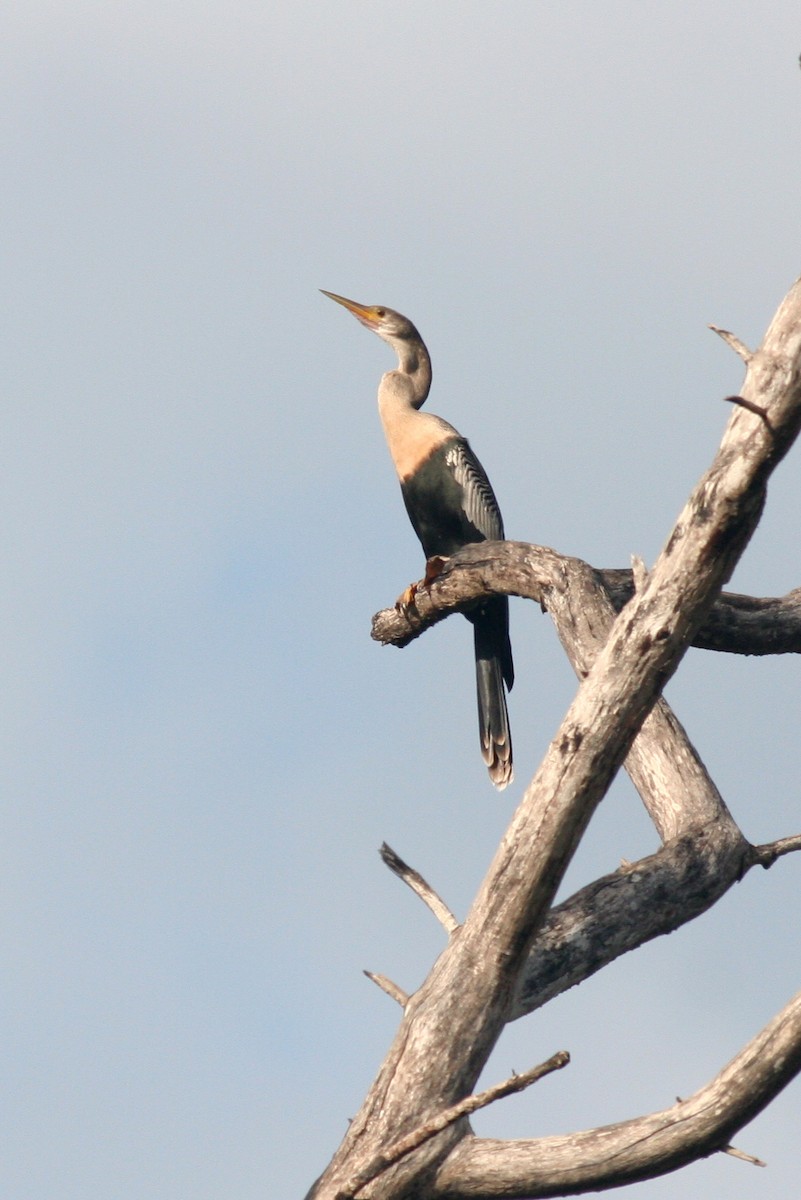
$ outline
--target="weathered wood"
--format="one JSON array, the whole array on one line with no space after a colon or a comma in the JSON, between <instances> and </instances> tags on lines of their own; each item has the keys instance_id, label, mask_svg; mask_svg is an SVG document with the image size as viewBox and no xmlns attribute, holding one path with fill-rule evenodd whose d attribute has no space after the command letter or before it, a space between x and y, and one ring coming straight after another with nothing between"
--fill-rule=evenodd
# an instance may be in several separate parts
<instances>
[{"instance_id":1,"label":"weathered wood","mask_svg":"<svg viewBox=\"0 0 801 1200\"><path fill-rule=\"evenodd\" d=\"M801 992L713 1079L690 1097L661 1112L599 1128L553 1137L507 1141L466 1137L445 1160L426 1194L432 1200L531 1200L542 1197L566 1196L616 1187L663 1174L709 1154L727 1149L730 1138L755 1116L801 1071Z\"/></svg>"},{"instance_id":2,"label":"weathered wood","mask_svg":"<svg viewBox=\"0 0 801 1200\"><path fill-rule=\"evenodd\" d=\"M438 621L493 594L515 595L545 605L547 593L557 586L569 590L575 572L594 571L618 613L634 593L631 569L596 569L579 560L538 545L513 541L499 543L481 543L465 547L444 564L440 575L427 587L419 586L414 609L404 611L391 607L373 615L372 637L383 644L404 647ZM723 591L709 610L691 644L699 648L721 652L754 656L801 653L801 588L796 588L782 597L753 597Z\"/></svg>"},{"instance_id":3,"label":"weathered wood","mask_svg":"<svg viewBox=\"0 0 801 1200\"><path fill-rule=\"evenodd\" d=\"M692 494L652 572L615 621L602 649L588 651L589 670L559 731L520 804L463 926L453 934L422 987L408 1001L396 1038L363 1105L331 1163L310 1193L317 1200L334 1200L351 1179L366 1180L358 1195L378 1200L420 1200L437 1195L530 1195L532 1159L529 1146L514 1160L514 1142L498 1145L493 1166L506 1171L505 1192L475 1191L489 1177L480 1162L465 1163L471 1141L465 1121L449 1127L368 1183L364 1171L383 1151L468 1095L514 1007L515 989L560 880L586 825L666 682L703 623L712 602L735 565L760 516L768 475L795 439L801 419L801 284L796 284L780 308L760 349L750 356L743 405L735 406L714 461ZM682 1139L682 1123L670 1125L678 1145L665 1154L655 1130L650 1156L641 1154L632 1178L647 1177L716 1147L717 1141ZM776 1056L758 1089L762 1106L798 1067L792 1039L768 1038L759 1051ZM738 1093L736 1111L727 1110L725 1138L755 1111L754 1092ZM606 1186L603 1160L583 1177L582 1190ZM727 824L725 805L705 788L700 802ZM558 1195L565 1178L560 1174L540 1183ZM660 820L681 826L682 817L665 810ZM703 1107L686 1115L704 1123ZM442 1191L447 1169L459 1170ZM597 1161L599 1131L590 1135Z\"/></svg>"},{"instance_id":4,"label":"weathered wood","mask_svg":"<svg viewBox=\"0 0 801 1200\"><path fill-rule=\"evenodd\" d=\"M796 588L782 597L759 598L735 593L724 592L713 605L692 643L697 648L728 653L757 656L801 653L801 588ZM630 571L599 570L598 574L618 612L630 598L633 592Z\"/></svg>"},{"instance_id":5,"label":"weathered wood","mask_svg":"<svg viewBox=\"0 0 801 1200\"><path fill-rule=\"evenodd\" d=\"M691 831L669 843L654 854L596 880L550 910L532 946L529 957L517 984L508 1020L519 1019L590 976L619 957L658 937L672 932L711 908L755 863L753 852L736 827L726 821Z\"/></svg>"},{"instance_id":6,"label":"weathered wood","mask_svg":"<svg viewBox=\"0 0 801 1200\"><path fill-rule=\"evenodd\" d=\"M459 923L444 901L420 874L406 863L384 842L380 849L381 858L391 871L410 887L427 906L443 927L449 936L458 928Z\"/></svg>"},{"instance_id":7,"label":"weathered wood","mask_svg":"<svg viewBox=\"0 0 801 1200\"><path fill-rule=\"evenodd\" d=\"M425 1123L378 1154L375 1159L362 1167L358 1173L344 1183L336 1200L350 1200L364 1186L390 1166L398 1162L438 1133L482 1108L510 1095L523 1091L549 1074L566 1066L570 1060L569 1053L560 1050L547 1061L491 1087L476 1095L469 1096L436 1114Z\"/></svg>"}]
</instances>

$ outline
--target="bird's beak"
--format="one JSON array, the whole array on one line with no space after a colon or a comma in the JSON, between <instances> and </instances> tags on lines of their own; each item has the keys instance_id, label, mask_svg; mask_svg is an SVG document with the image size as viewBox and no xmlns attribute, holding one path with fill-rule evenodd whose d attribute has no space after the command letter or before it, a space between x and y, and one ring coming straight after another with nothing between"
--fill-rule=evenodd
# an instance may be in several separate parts
<instances>
[{"instance_id":1,"label":"bird's beak","mask_svg":"<svg viewBox=\"0 0 801 1200\"><path fill-rule=\"evenodd\" d=\"M379 317L375 306L366 306L334 293L320 289L323 294L345 307L362 323L371 330L375 330Z\"/></svg>"}]
</instances>

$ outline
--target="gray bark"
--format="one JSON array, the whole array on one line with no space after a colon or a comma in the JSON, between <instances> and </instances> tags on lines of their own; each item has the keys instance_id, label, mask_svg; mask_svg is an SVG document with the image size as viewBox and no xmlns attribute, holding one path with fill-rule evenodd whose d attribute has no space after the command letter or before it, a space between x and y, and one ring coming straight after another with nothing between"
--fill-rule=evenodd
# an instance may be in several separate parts
<instances>
[{"instance_id":1,"label":"gray bark","mask_svg":"<svg viewBox=\"0 0 801 1200\"><path fill-rule=\"evenodd\" d=\"M730 1138L801 1071L801 992L713 1079L687 1100L678 1100L671 1108L632 1120L564 1136L504 1141L466 1136L444 1161L428 1194L437 1200L527 1200L607 1189L666 1173L713 1152L726 1149Z\"/></svg>"},{"instance_id":2,"label":"gray bark","mask_svg":"<svg viewBox=\"0 0 801 1200\"><path fill-rule=\"evenodd\" d=\"M415 609L405 612L392 607L374 615L372 637L379 642L404 648L433 624L491 594L515 595L545 605L547 595L562 586L572 590L576 572L592 572L604 589L615 612L619 612L634 594L633 573L630 569L594 569L582 561L534 544L507 541L500 543L480 543L465 548L443 565L442 573L429 590L418 593ZM724 591L715 600L690 644L702 649L745 655L801 654L801 588L796 588L782 597L753 597Z\"/></svg>"}]
</instances>

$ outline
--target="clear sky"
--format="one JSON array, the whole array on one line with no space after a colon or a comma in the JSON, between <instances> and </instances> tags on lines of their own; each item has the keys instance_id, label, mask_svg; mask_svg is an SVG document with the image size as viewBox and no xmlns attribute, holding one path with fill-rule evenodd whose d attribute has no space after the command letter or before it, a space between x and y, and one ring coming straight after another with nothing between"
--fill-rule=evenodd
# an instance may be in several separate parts
<instances>
[{"instance_id":1,"label":"clear sky","mask_svg":"<svg viewBox=\"0 0 801 1200\"><path fill-rule=\"evenodd\" d=\"M316 291L321 287L406 312L425 335L435 364L430 405L470 437L495 486L509 533L609 567L655 557L690 488L713 454L742 376L737 358L705 326L714 321L754 345L801 266L801 23L797 1L434 3L9 0L0 19L4 318L2 330L2 765L0 859L0 1194L10 1200L247 1200L301 1197L340 1139L391 1039L399 1014L360 972L368 967L414 989L443 944L433 920L378 862L384 838L463 915L510 815L575 688L547 616L519 601L511 607L518 682L510 700L518 782L498 797L478 757L469 627L453 618L401 653L371 643L368 620L422 572L421 554L403 509L374 408L377 379L393 362L387 348ZM707 1080L801 987L801 860L784 859L769 872L752 872L709 916L625 959L508 1032L485 1073L489 1083L566 1047L574 1057L568 1070L475 1119L479 1132L524 1137L606 1123L669 1105ZM668 694L748 838L760 842L801 831L798 661L730 660L692 651ZM737 1146L770 1162L764 1172L725 1156L631 1190L641 1199L784 1200L798 1188L801 1082L737 1137ZM778 595L800 584L801 447L775 475L766 516L732 583L738 591ZM566 891L656 848L655 834L624 780L605 801L571 870Z\"/></svg>"}]
</instances>

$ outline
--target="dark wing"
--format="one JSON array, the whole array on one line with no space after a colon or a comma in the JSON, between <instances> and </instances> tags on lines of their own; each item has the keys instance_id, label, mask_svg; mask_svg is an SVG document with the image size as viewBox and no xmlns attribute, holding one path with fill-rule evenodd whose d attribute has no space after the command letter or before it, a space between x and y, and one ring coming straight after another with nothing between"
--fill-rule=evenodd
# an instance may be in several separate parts
<instances>
[{"instance_id":1,"label":"dark wing","mask_svg":"<svg viewBox=\"0 0 801 1200\"><path fill-rule=\"evenodd\" d=\"M461 491L463 510L469 522L488 540L504 540L503 521L497 501L485 471L466 440L460 439L447 446L446 463Z\"/></svg>"}]
</instances>

